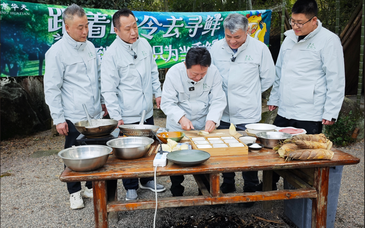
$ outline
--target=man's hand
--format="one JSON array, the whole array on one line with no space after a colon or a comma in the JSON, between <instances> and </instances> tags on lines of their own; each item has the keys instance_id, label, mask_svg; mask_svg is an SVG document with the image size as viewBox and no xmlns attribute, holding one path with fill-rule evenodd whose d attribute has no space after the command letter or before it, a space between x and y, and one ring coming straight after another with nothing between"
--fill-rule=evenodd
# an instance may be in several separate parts
<instances>
[{"instance_id":1,"label":"man's hand","mask_svg":"<svg viewBox=\"0 0 365 228\"><path fill-rule=\"evenodd\" d=\"M179 121L180 126L181 124L182 129L188 131L194 129L194 126L193 126L191 121L187 118L184 115Z\"/></svg>"},{"instance_id":2,"label":"man's hand","mask_svg":"<svg viewBox=\"0 0 365 228\"><path fill-rule=\"evenodd\" d=\"M268 107L269 111L272 111L276 109L277 107L278 106L270 105Z\"/></svg>"},{"instance_id":3,"label":"man's hand","mask_svg":"<svg viewBox=\"0 0 365 228\"><path fill-rule=\"evenodd\" d=\"M322 124L325 125L332 125L336 122L335 121L331 121L323 119L322 120Z\"/></svg>"},{"instance_id":4,"label":"man's hand","mask_svg":"<svg viewBox=\"0 0 365 228\"><path fill-rule=\"evenodd\" d=\"M210 133L211 132L216 128L216 123L214 121L210 120L208 120L207 122L206 120L205 131Z\"/></svg>"},{"instance_id":5,"label":"man's hand","mask_svg":"<svg viewBox=\"0 0 365 228\"><path fill-rule=\"evenodd\" d=\"M123 125L124 125L124 121L122 119L118 121L118 125L116 126Z\"/></svg>"},{"instance_id":6,"label":"man's hand","mask_svg":"<svg viewBox=\"0 0 365 228\"><path fill-rule=\"evenodd\" d=\"M104 112L103 117L107 115L108 113L107 109L105 104L101 104L102 109Z\"/></svg>"},{"instance_id":7,"label":"man's hand","mask_svg":"<svg viewBox=\"0 0 365 228\"><path fill-rule=\"evenodd\" d=\"M64 123L57 124L56 127L57 132L61 135L65 135L66 136L68 135L68 131L69 131L67 122L62 122Z\"/></svg>"},{"instance_id":8,"label":"man's hand","mask_svg":"<svg viewBox=\"0 0 365 228\"><path fill-rule=\"evenodd\" d=\"M161 99L161 97L157 97L156 99L155 97L156 104L158 109L160 109Z\"/></svg>"}]
</instances>

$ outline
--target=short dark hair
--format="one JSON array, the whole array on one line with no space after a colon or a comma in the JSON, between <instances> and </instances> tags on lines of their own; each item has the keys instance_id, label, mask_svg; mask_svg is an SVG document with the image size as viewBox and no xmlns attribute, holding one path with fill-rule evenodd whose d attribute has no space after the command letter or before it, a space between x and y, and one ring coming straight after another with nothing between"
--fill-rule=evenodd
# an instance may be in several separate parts
<instances>
[{"instance_id":1,"label":"short dark hair","mask_svg":"<svg viewBox=\"0 0 365 228\"><path fill-rule=\"evenodd\" d=\"M186 55L185 61L187 69L189 69L194 65L199 65L205 67L209 67L211 64L211 57L209 51L204 47L192 47L194 48L190 48Z\"/></svg>"},{"instance_id":2,"label":"short dark hair","mask_svg":"<svg viewBox=\"0 0 365 228\"><path fill-rule=\"evenodd\" d=\"M299 0L297 1L296 1L292 8L292 13L295 14L303 13L304 14L308 17L306 18L311 18L318 15L318 8L317 4L315 0Z\"/></svg>"},{"instance_id":3,"label":"short dark hair","mask_svg":"<svg viewBox=\"0 0 365 228\"><path fill-rule=\"evenodd\" d=\"M86 14L85 13L84 9L79 6L76 4L72 4L66 8L63 13L62 17L64 22L67 20L73 20L73 16L76 15L81 18L82 17Z\"/></svg>"},{"instance_id":4,"label":"short dark hair","mask_svg":"<svg viewBox=\"0 0 365 228\"><path fill-rule=\"evenodd\" d=\"M121 26L120 22L120 18L121 16L128 17L130 16L128 15L132 15L134 18L135 16L131 10L125 8L125 9L118 10L115 14L114 12L113 19L113 25L114 27L119 29L120 25Z\"/></svg>"}]
</instances>

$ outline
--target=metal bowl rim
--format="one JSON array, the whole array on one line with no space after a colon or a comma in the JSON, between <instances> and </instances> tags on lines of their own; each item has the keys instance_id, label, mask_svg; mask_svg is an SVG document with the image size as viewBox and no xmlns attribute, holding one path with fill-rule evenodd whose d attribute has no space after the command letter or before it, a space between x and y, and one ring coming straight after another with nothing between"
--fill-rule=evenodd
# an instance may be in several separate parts
<instances>
[{"instance_id":1,"label":"metal bowl rim","mask_svg":"<svg viewBox=\"0 0 365 228\"><path fill-rule=\"evenodd\" d=\"M118 148L123 149L127 147L125 147L112 146L109 144L115 141L123 141L127 139L140 139L142 138L148 140L149 142L145 144L141 144L136 146L137 147L128 147L129 148L136 148L153 144L154 142L155 141L151 138L147 137L122 137L120 138L112 139L108 141L106 142L108 143L106 143L108 147L114 148Z\"/></svg>"},{"instance_id":2,"label":"metal bowl rim","mask_svg":"<svg viewBox=\"0 0 365 228\"><path fill-rule=\"evenodd\" d=\"M258 132L260 133L256 133L256 136L263 139L272 140L282 140L292 138L292 135L288 133L282 132ZM283 136L283 138L276 139L272 138L268 138L263 135L268 133L270 134L274 133L275 134L282 134Z\"/></svg>"},{"instance_id":3,"label":"metal bowl rim","mask_svg":"<svg viewBox=\"0 0 365 228\"><path fill-rule=\"evenodd\" d=\"M58 156L63 159L72 160L86 160L93 159L105 156L110 154L113 150L114 149L108 146L100 145L80 145L82 146L77 146L64 149L59 152L58 151ZM69 158L62 156L62 154L69 150L74 149L80 148L81 147L103 147L108 149L110 151L104 154L89 158Z\"/></svg>"}]
</instances>

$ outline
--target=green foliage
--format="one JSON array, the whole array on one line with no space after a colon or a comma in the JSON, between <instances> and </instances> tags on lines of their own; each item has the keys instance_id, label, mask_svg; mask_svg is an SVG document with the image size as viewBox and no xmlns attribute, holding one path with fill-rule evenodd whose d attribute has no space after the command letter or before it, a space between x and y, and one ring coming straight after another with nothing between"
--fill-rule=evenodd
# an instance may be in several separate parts
<instances>
[{"instance_id":1,"label":"green foliage","mask_svg":"<svg viewBox=\"0 0 365 228\"><path fill-rule=\"evenodd\" d=\"M327 137L328 138L336 145L341 146L345 146L351 143L356 139L351 138L353 132L357 125L358 119L359 118L355 116L351 110L347 115L342 113L340 113L339 117L336 123L330 126L325 126L324 132Z\"/></svg>"}]
</instances>

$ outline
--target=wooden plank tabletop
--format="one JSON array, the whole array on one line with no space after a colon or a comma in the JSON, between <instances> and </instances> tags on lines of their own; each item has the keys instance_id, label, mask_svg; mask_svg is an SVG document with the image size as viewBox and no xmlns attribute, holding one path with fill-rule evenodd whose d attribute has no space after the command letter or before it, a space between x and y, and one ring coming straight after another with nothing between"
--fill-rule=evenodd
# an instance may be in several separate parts
<instances>
[{"instance_id":1,"label":"wooden plank tabletop","mask_svg":"<svg viewBox=\"0 0 365 228\"><path fill-rule=\"evenodd\" d=\"M334 155L332 160L286 161L271 149L263 149L258 152L249 152L248 155L212 157L202 164L196 166L186 167L181 166L168 162L167 167L158 167L157 172L157 176L169 176L187 174L215 173L260 170L296 169L301 168L326 167L356 164L360 162L360 159L349 154L343 152L339 150L333 149ZM153 177L153 160L156 153L150 155L139 159L129 160L124 160L118 159L113 156L109 156L107 163L101 168L97 170L88 172L75 172L67 168L61 173L60 180L65 182L76 181L111 180L111 179Z\"/></svg>"}]
</instances>

